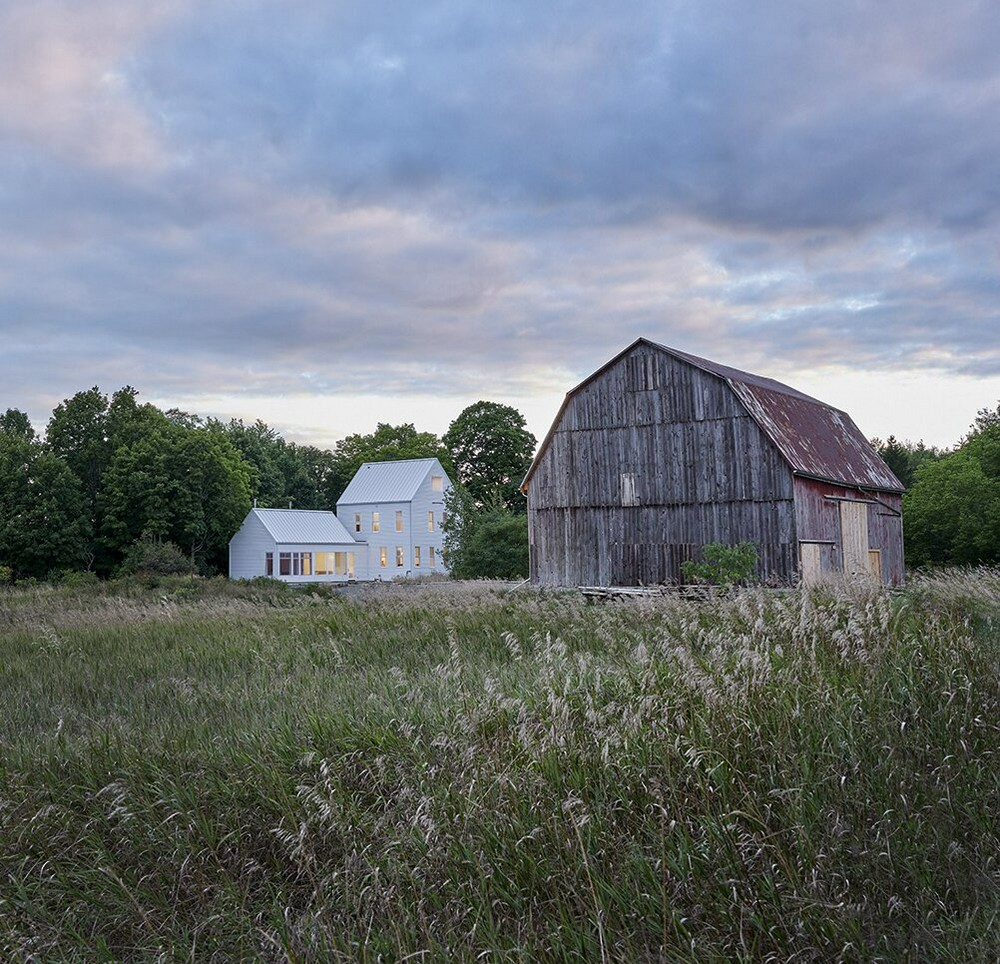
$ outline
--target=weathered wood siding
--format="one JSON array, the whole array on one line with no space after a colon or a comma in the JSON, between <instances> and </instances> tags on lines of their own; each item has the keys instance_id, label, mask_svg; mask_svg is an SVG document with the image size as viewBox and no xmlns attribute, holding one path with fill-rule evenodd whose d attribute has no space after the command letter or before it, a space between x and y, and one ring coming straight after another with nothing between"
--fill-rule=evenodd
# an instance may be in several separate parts
<instances>
[{"instance_id":1,"label":"weathered wood siding","mask_svg":"<svg viewBox=\"0 0 1000 964\"><path fill-rule=\"evenodd\" d=\"M829 545L824 561L824 570L842 573L844 564L841 546L841 521L838 499L855 499L868 501L868 528L869 548L882 551L882 575L885 582L892 585L902 585L905 576L901 510L902 500L900 495L893 493L870 493L854 488L803 478L795 478L796 523L799 540L825 543Z\"/></svg>"},{"instance_id":2,"label":"weathered wood siding","mask_svg":"<svg viewBox=\"0 0 1000 964\"><path fill-rule=\"evenodd\" d=\"M681 564L707 543L751 541L758 545L760 579L794 580L798 562L792 474L785 460L736 397L725 380L642 343L571 396L529 483L528 497L532 579L546 585L635 585L679 581Z\"/></svg>"}]
</instances>

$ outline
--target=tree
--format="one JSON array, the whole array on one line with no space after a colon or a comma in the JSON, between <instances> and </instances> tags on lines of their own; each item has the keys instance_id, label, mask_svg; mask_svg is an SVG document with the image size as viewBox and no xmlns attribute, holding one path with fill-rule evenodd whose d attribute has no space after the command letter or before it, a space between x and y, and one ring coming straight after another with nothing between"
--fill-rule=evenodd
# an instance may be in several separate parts
<instances>
[{"instance_id":1,"label":"tree","mask_svg":"<svg viewBox=\"0 0 1000 964\"><path fill-rule=\"evenodd\" d=\"M997 559L1000 543L1000 482L987 476L978 460L969 451L959 451L940 460L927 463L918 470L914 484L904 497L903 521L908 561L915 565L937 564L969 564L991 562Z\"/></svg>"},{"instance_id":2,"label":"tree","mask_svg":"<svg viewBox=\"0 0 1000 964\"><path fill-rule=\"evenodd\" d=\"M149 435L117 450L106 471L101 493L101 535L104 545L119 558L141 537L173 541L194 559L219 569L225 565L227 543L250 509L253 471L226 438L214 432L167 423Z\"/></svg>"},{"instance_id":3,"label":"tree","mask_svg":"<svg viewBox=\"0 0 1000 964\"><path fill-rule=\"evenodd\" d=\"M85 497L78 479L63 461L37 444L16 436L0 434L0 563L11 568L17 576L43 578L55 570L83 568L87 564L91 532Z\"/></svg>"},{"instance_id":4,"label":"tree","mask_svg":"<svg viewBox=\"0 0 1000 964\"><path fill-rule=\"evenodd\" d=\"M363 463L369 462L426 458L439 458L449 477L453 476L453 469L448 450L434 433L417 431L411 422L397 426L379 422L375 432L369 435L353 434L338 442L333 453L332 464L326 482L326 500L328 507L335 508L338 499Z\"/></svg>"},{"instance_id":5,"label":"tree","mask_svg":"<svg viewBox=\"0 0 1000 964\"><path fill-rule=\"evenodd\" d=\"M892 435L887 440L873 439L872 445L903 485L904 489L908 489L913 483L916 472L920 466L929 461L933 461L941 457L941 451L935 447L929 447L921 440L915 444L908 440L901 442Z\"/></svg>"},{"instance_id":6,"label":"tree","mask_svg":"<svg viewBox=\"0 0 1000 964\"><path fill-rule=\"evenodd\" d=\"M536 439L526 428L524 416L513 407L489 401L479 401L465 408L452 423L442 439L450 454L455 471L455 481L465 489L479 508L501 505L515 513L526 513L526 505L520 486L532 460Z\"/></svg>"},{"instance_id":7,"label":"tree","mask_svg":"<svg viewBox=\"0 0 1000 964\"><path fill-rule=\"evenodd\" d=\"M35 440L35 431L26 413L17 409L9 408L0 417L0 434L7 434L30 442Z\"/></svg>"},{"instance_id":8,"label":"tree","mask_svg":"<svg viewBox=\"0 0 1000 964\"><path fill-rule=\"evenodd\" d=\"M456 578L464 579L485 578L513 579L526 577L528 573L529 553L527 518L526 513L515 513L505 506L496 504L484 508L478 507L470 492L459 486L451 488L445 497L446 519L444 526L444 542L450 572Z\"/></svg>"}]
</instances>

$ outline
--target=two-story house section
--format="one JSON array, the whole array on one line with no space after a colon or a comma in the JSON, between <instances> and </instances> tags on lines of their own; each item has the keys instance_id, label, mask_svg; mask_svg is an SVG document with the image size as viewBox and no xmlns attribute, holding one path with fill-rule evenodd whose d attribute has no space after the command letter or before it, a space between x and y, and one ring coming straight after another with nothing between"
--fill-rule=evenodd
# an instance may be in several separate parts
<instances>
[{"instance_id":1,"label":"two-story house section","mask_svg":"<svg viewBox=\"0 0 1000 964\"><path fill-rule=\"evenodd\" d=\"M355 540L367 543L367 572L358 579L393 579L403 576L418 576L447 571L443 550L444 498L452 483L436 458L364 463L337 502L337 515L342 525Z\"/></svg>"}]
</instances>

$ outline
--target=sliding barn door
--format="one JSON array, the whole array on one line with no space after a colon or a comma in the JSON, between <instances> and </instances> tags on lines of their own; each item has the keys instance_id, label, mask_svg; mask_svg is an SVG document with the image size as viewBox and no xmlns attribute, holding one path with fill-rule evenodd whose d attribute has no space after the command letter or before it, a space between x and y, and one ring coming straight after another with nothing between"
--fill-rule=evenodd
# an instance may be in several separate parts
<instances>
[{"instance_id":1,"label":"sliding barn door","mask_svg":"<svg viewBox=\"0 0 1000 964\"><path fill-rule=\"evenodd\" d=\"M841 545L844 575L871 574L871 566L869 554L868 503L858 502L840 501Z\"/></svg>"}]
</instances>

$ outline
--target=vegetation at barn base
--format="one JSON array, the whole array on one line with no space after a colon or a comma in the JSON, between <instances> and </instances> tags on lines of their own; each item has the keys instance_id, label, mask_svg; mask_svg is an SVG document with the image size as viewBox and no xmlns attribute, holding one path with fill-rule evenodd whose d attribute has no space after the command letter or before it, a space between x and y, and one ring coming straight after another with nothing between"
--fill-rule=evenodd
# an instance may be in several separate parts
<instances>
[{"instance_id":1,"label":"vegetation at barn base","mask_svg":"<svg viewBox=\"0 0 1000 964\"><path fill-rule=\"evenodd\" d=\"M1000 717L1000 570L957 571L914 579L902 596L860 589L770 592L748 588L706 603L666 597L587 607L579 595L450 582L355 587L349 594L294 592L281 584L165 577L154 587L131 581L0 589L0 660L4 667L0 779L0 957L13 960L128 959L394 960L424 952L430 959L669 960L996 959L1000 952L998 721Z\"/></svg>"},{"instance_id":2,"label":"vegetation at barn base","mask_svg":"<svg viewBox=\"0 0 1000 964\"><path fill-rule=\"evenodd\" d=\"M702 561L688 560L681 564L682 575L688 580L723 587L728 587L745 582L753 577L756 570L758 555L757 547L748 541L734 545L711 543L702 548Z\"/></svg>"}]
</instances>

